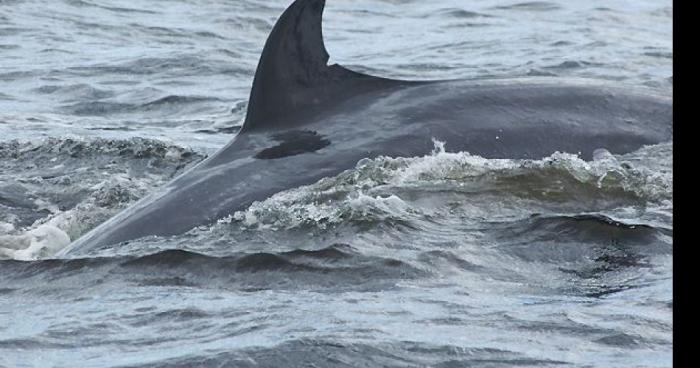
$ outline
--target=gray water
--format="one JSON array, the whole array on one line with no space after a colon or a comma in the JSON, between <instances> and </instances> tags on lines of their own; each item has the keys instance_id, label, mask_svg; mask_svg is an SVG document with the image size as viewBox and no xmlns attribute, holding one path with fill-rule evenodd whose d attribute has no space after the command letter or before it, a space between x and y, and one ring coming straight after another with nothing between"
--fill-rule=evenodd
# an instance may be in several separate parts
<instances>
[{"instance_id":1,"label":"gray water","mask_svg":"<svg viewBox=\"0 0 700 368\"><path fill-rule=\"evenodd\" d=\"M178 1L0 0L0 367L301 366L336 367L502 367L506 366L665 367L672 365L672 254L673 242L672 141L624 155L602 155L591 163L561 152L540 160L489 160L437 144L434 153L423 157L362 160L356 168L308 186L287 190L211 226L169 238L146 238L76 258L57 259L54 255L73 240L217 150L234 136L242 121L257 59L270 29L289 1ZM377 76L413 79L514 77L590 78L672 94L672 10L670 1L507 1L329 0L322 28L332 61Z\"/></svg>"}]
</instances>

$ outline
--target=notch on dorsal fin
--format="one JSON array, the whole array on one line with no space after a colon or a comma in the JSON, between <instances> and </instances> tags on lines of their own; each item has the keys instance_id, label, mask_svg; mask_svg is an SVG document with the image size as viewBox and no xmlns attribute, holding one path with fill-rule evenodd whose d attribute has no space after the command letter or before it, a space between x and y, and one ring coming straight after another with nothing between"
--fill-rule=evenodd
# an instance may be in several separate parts
<instances>
[{"instance_id":1,"label":"notch on dorsal fin","mask_svg":"<svg viewBox=\"0 0 700 368\"><path fill-rule=\"evenodd\" d=\"M246 119L241 131L248 131L262 129L280 129L289 127L291 118L317 113L325 106L339 102L362 92L386 87L400 83L411 83L369 76L346 69L339 65L327 65L329 57L324 45L322 33L322 14L326 0L296 0L279 18L266 42L256 71L249 101Z\"/></svg>"}]
</instances>

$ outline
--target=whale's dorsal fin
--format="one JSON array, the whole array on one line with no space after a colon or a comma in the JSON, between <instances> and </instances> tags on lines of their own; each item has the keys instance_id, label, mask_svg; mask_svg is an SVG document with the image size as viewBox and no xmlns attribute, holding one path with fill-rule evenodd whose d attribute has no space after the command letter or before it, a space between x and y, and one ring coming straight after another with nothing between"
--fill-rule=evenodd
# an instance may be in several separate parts
<instances>
[{"instance_id":1,"label":"whale's dorsal fin","mask_svg":"<svg viewBox=\"0 0 700 368\"><path fill-rule=\"evenodd\" d=\"M326 0L296 0L279 18L265 44L255 75L249 101L246 119L241 131L248 131L260 129L279 129L289 127L290 117L297 117L301 114L314 114L329 104L333 104L363 92L412 82L398 81L366 75L349 70L339 65L327 65L329 57L324 45L322 33L322 14Z\"/></svg>"}]
</instances>

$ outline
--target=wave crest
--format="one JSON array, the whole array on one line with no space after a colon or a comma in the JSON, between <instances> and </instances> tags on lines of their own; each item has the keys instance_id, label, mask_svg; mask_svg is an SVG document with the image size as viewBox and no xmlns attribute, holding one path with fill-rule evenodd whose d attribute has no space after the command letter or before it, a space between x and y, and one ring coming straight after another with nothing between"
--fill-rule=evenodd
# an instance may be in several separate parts
<instances>
[{"instance_id":1,"label":"wave crest","mask_svg":"<svg viewBox=\"0 0 700 368\"><path fill-rule=\"evenodd\" d=\"M550 208L567 209L577 205L581 210L612 207L622 204L656 203L667 206L672 198L672 146L665 144L647 147L628 155L615 156L606 151L598 151L595 161L585 161L572 154L558 152L538 160L488 159L465 152L446 152L443 143L436 141L433 153L422 157L400 158L383 157L362 160L352 169L330 178L325 178L314 184L281 192L263 201L253 203L248 209L236 213L222 222L235 222L246 227L279 229L312 226L324 228L329 225L343 223L409 222L432 216L440 207L469 203L474 206L487 205L486 201L504 201L523 208L525 203L539 202ZM654 162L653 167L645 166L647 162Z\"/></svg>"}]
</instances>

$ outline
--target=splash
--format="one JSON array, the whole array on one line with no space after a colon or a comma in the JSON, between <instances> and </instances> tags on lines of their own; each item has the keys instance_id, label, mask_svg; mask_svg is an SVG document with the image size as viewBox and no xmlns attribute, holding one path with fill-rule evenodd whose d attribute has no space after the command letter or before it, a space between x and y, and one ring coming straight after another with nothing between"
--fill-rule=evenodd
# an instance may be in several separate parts
<instances>
[{"instance_id":1,"label":"splash","mask_svg":"<svg viewBox=\"0 0 700 368\"><path fill-rule=\"evenodd\" d=\"M352 169L330 178L323 179L314 184L281 192L263 201L255 202L246 210L237 212L222 222L229 223L234 222L247 228L274 229L286 229L310 226L322 228L343 223L356 223L396 221L418 221L454 205L467 206L472 216L492 217L493 201L503 204L497 212L507 212L517 206L514 216L528 216L532 210L526 208L540 201L541 207L566 209L573 205L590 209L619 207L620 204L669 206L672 195L672 144L647 147L628 155L616 156L601 150L594 161L585 161L572 154L558 152L539 160L488 159L465 152L447 152L443 142L435 141L434 149L430 154L421 157L401 158L382 157L362 160ZM645 166L647 162L655 162L654 167Z\"/></svg>"}]
</instances>

